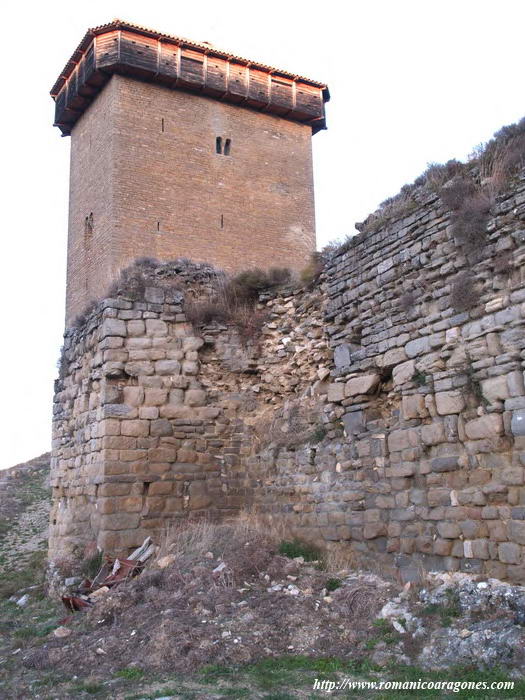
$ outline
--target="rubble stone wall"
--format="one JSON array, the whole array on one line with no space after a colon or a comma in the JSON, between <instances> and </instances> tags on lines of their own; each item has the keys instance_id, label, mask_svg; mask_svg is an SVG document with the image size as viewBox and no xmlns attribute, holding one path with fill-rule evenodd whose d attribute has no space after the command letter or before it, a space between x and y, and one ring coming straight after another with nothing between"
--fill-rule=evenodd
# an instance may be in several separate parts
<instances>
[{"instance_id":1,"label":"rubble stone wall","mask_svg":"<svg viewBox=\"0 0 525 700\"><path fill-rule=\"evenodd\" d=\"M525 269L525 179L522 175L494 204L483 249L467 255L453 236L449 213L436 195L422 192L420 206L402 219L392 221L375 232L357 235L346 252L337 255L326 271L324 330L330 339L334 362L322 414L328 435L318 444L293 451L263 452L253 458L251 469L261 480L256 499L263 510L286 522L297 536L350 550L361 563L400 572L404 578L416 577L418 568L472 571L523 582L525 578ZM468 310L458 312L452 305L453 288L466 268L472 275L474 297Z\"/></svg>"},{"instance_id":2,"label":"rubble stone wall","mask_svg":"<svg viewBox=\"0 0 525 700\"><path fill-rule=\"evenodd\" d=\"M186 319L184 292L151 286L140 303L122 297L103 301L81 329L68 330L55 400L51 553L55 557L95 542L104 550L123 552L139 544L146 534L157 536L172 519L203 515L220 518L247 506L286 526L291 535L344 551L360 564L411 579L422 569L471 571L522 582L525 577L525 272L525 176L521 175L495 200L482 248L468 252L454 239L449 212L436 195L423 187L411 212L357 237L331 260L317 284L261 295L258 312L267 316L260 336L243 343L234 327L213 324L196 332ZM472 278L466 309L457 310L457 287L466 269Z\"/></svg>"}]
</instances>

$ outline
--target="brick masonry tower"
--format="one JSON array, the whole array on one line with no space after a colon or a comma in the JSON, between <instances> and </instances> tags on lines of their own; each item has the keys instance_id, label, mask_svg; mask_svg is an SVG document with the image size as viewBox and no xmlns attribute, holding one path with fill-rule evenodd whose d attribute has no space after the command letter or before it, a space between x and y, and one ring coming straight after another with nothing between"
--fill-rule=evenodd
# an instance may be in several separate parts
<instances>
[{"instance_id":1,"label":"brick masonry tower","mask_svg":"<svg viewBox=\"0 0 525 700\"><path fill-rule=\"evenodd\" d=\"M315 231L311 136L325 127L324 103L330 98L326 85L200 44L116 20L88 31L50 91L56 104L55 123L65 135L71 135L70 193L66 317L67 325L92 300L100 297L122 268L138 257L149 256L165 260L182 257L209 262L230 272L252 267L287 266L297 270L303 268L315 246Z\"/></svg>"}]
</instances>

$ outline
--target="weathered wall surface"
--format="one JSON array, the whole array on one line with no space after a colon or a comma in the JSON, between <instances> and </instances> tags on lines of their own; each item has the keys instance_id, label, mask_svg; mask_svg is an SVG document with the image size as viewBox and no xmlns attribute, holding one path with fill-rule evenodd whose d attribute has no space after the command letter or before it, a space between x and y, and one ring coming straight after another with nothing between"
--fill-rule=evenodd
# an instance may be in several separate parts
<instances>
[{"instance_id":1,"label":"weathered wall surface","mask_svg":"<svg viewBox=\"0 0 525 700\"><path fill-rule=\"evenodd\" d=\"M403 218L392 220L374 233L361 234L329 264L319 285L313 289L290 289L261 298L259 308L268 315L259 339L244 347L234 329L214 324L196 333L187 322L181 293L150 288L144 301L106 300L84 329L66 337L65 363L56 394L52 552L97 540L101 547L120 551L135 545L147 533L157 534L171 518L203 513L218 517L252 505L267 516L285 522L291 534L350 552L358 562L411 578L422 568L473 571L518 581L525 578L525 330L525 180L522 175L493 204L483 248L468 256L452 235L450 214L435 194L422 189L419 205ZM465 268L472 276L468 309L456 311L457 286Z\"/></svg>"},{"instance_id":2,"label":"weathered wall surface","mask_svg":"<svg viewBox=\"0 0 525 700\"><path fill-rule=\"evenodd\" d=\"M55 559L81 555L84 548L95 543L103 550L124 553L141 543L147 534L158 535L174 518L218 511L225 516L241 506L237 426L228 404L221 404L210 395L200 380L198 353L204 341L196 336L182 314L180 293L150 288L143 303L111 298L102 303L80 330L73 329L66 334L60 377L56 382L51 473L53 496L50 530L50 558Z\"/></svg>"},{"instance_id":3,"label":"weathered wall surface","mask_svg":"<svg viewBox=\"0 0 525 700\"><path fill-rule=\"evenodd\" d=\"M305 266L315 246L315 231L311 145L312 127L272 115L239 108L208 97L179 91L115 75L73 127L72 136L67 307L66 314L68 324L91 300L99 298L122 269L139 256L154 256L164 261L184 256L193 260L210 262L230 272L257 266L265 268L274 261L298 270ZM230 141L229 155L216 154L216 138ZM85 217L93 213L93 232L85 233Z\"/></svg>"},{"instance_id":4,"label":"weathered wall surface","mask_svg":"<svg viewBox=\"0 0 525 700\"><path fill-rule=\"evenodd\" d=\"M334 351L335 364L324 410L324 419L331 428L344 428L344 435L331 435L320 445L293 452L282 452L272 461L268 452L258 456L259 472L266 479L256 496L266 510L286 519L299 537L334 543L345 543L363 563L401 570L406 579L416 574L418 567L479 572L523 582L525 575L525 397L523 376L525 353L525 230L525 179L523 175L492 208L488 239L476 262L468 261L452 235L449 214L435 195L425 194L418 210L374 233L363 234L353 240L349 250L335 258L326 273L327 302L324 327ZM459 313L451 306L451 295L460 270L470 268L475 280L473 308Z\"/></svg>"}]
</instances>

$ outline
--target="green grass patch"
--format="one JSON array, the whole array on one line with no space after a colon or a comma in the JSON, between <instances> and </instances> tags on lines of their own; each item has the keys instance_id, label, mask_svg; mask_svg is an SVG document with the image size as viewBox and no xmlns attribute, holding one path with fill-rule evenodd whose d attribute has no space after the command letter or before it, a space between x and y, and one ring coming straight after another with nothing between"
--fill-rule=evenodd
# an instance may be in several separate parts
<instances>
[{"instance_id":1,"label":"green grass patch","mask_svg":"<svg viewBox=\"0 0 525 700\"><path fill-rule=\"evenodd\" d=\"M6 535L10 529L11 525L10 521L4 518L0 518L0 537L2 537Z\"/></svg>"},{"instance_id":2,"label":"green grass patch","mask_svg":"<svg viewBox=\"0 0 525 700\"><path fill-rule=\"evenodd\" d=\"M446 591L447 600L443 604L433 603L426 605L422 610L422 615L429 616L435 615L439 616L442 627L450 627L454 619L461 616L461 610L459 598L457 592L450 590Z\"/></svg>"},{"instance_id":3,"label":"green grass patch","mask_svg":"<svg viewBox=\"0 0 525 700\"><path fill-rule=\"evenodd\" d=\"M37 552L33 552L29 558L26 567L19 570L3 570L0 582L0 598L9 598L20 590L35 585L43 584L45 575L45 569L47 557L47 552L43 550Z\"/></svg>"},{"instance_id":4,"label":"green grass patch","mask_svg":"<svg viewBox=\"0 0 525 700\"><path fill-rule=\"evenodd\" d=\"M120 670L115 673L115 677L127 680L137 680L142 678L145 674L143 670L139 668L132 667L128 667Z\"/></svg>"},{"instance_id":5,"label":"green grass patch","mask_svg":"<svg viewBox=\"0 0 525 700\"><path fill-rule=\"evenodd\" d=\"M105 688L101 683L93 682L86 682L76 683L71 689L77 693L86 693L90 695L98 695L105 692Z\"/></svg>"},{"instance_id":6,"label":"green grass patch","mask_svg":"<svg viewBox=\"0 0 525 700\"><path fill-rule=\"evenodd\" d=\"M327 431L324 426L317 426L313 431L310 437L310 443L316 444L322 441L327 435Z\"/></svg>"},{"instance_id":7,"label":"green grass patch","mask_svg":"<svg viewBox=\"0 0 525 700\"><path fill-rule=\"evenodd\" d=\"M427 375L424 373L418 370L416 370L412 376L412 380L416 385L421 386L425 386L427 382Z\"/></svg>"},{"instance_id":8,"label":"green grass patch","mask_svg":"<svg viewBox=\"0 0 525 700\"><path fill-rule=\"evenodd\" d=\"M389 645L396 643L400 638L399 633L395 631L390 622L387 620L379 618L379 619L374 620L372 624L376 631L376 635L372 637L365 642L365 648L372 651L379 643L383 642Z\"/></svg>"},{"instance_id":9,"label":"green grass patch","mask_svg":"<svg viewBox=\"0 0 525 700\"><path fill-rule=\"evenodd\" d=\"M327 590L327 591L331 592L336 590L341 587L342 583L341 579L335 578L330 578L326 581L325 586Z\"/></svg>"},{"instance_id":10,"label":"green grass patch","mask_svg":"<svg viewBox=\"0 0 525 700\"><path fill-rule=\"evenodd\" d=\"M321 550L314 546L297 539L292 540L283 540L280 544L278 549L279 553L290 558L303 557L304 561L322 561L323 557Z\"/></svg>"}]
</instances>

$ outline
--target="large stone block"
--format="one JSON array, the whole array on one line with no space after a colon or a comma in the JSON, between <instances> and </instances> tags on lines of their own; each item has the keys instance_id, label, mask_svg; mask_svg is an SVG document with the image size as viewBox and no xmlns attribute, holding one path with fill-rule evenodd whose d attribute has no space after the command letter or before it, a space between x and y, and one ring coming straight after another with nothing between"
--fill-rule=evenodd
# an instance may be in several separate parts
<instances>
[{"instance_id":1,"label":"large stone block","mask_svg":"<svg viewBox=\"0 0 525 700\"><path fill-rule=\"evenodd\" d=\"M198 407L205 406L207 398L207 393L205 390L197 389L188 389L185 394L184 403L189 406Z\"/></svg>"},{"instance_id":2,"label":"large stone block","mask_svg":"<svg viewBox=\"0 0 525 700\"><path fill-rule=\"evenodd\" d=\"M102 515L100 519L100 526L101 530L125 530L137 528L139 526L141 515L138 513L118 513Z\"/></svg>"},{"instance_id":3,"label":"large stone block","mask_svg":"<svg viewBox=\"0 0 525 700\"><path fill-rule=\"evenodd\" d=\"M484 560L489 559L489 550L488 546L489 542L485 537L480 539L470 540L464 540L464 556L469 559L480 559Z\"/></svg>"},{"instance_id":4,"label":"large stone block","mask_svg":"<svg viewBox=\"0 0 525 700\"><path fill-rule=\"evenodd\" d=\"M442 443L446 441L443 423L439 422L436 420L427 425L423 425L421 428L421 439L424 444L429 445L434 445Z\"/></svg>"},{"instance_id":5,"label":"large stone block","mask_svg":"<svg viewBox=\"0 0 525 700\"><path fill-rule=\"evenodd\" d=\"M519 486L524 484L525 470L523 467L510 467L501 471L501 480L503 484Z\"/></svg>"},{"instance_id":6,"label":"large stone block","mask_svg":"<svg viewBox=\"0 0 525 700\"><path fill-rule=\"evenodd\" d=\"M173 427L170 421L166 419L163 418L151 421L150 432L152 436L162 437L171 436L173 433Z\"/></svg>"},{"instance_id":7,"label":"large stone block","mask_svg":"<svg viewBox=\"0 0 525 700\"><path fill-rule=\"evenodd\" d=\"M205 508L210 505L211 499L207 489L206 483L203 481L192 481L189 486L189 508L192 510L199 510Z\"/></svg>"},{"instance_id":8,"label":"large stone block","mask_svg":"<svg viewBox=\"0 0 525 700\"><path fill-rule=\"evenodd\" d=\"M465 408L465 401L463 395L458 391L448 391L444 392L440 392L435 394L436 408L439 415L446 415L459 413Z\"/></svg>"},{"instance_id":9,"label":"large stone block","mask_svg":"<svg viewBox=\"0 0 525 700\"><path fill-rule=\"evenodd\" d=\"M125 404L133 407L137 407L141 405L144 401L144 388L139 386L127 386L123 388L123 400Z\"/></svg>"},{"instance_id":10,"label":"large stone block","mask_svg":"<svg viewBox=\"0 0 525 700\"><path fill-rule=\"evenodd\" d=\"M337 368L347 366L351 364L351 350L349 344L344 343L337 346L334 350L334 363Z\"/></svg>"},{"instance_id":11,"label":"large stone block","mask_svg":"<svg viewBox=\"0 0 525 700\"><path fill-rule=\"evenodd\" d=\"M390 475L394 478L400 478L412 476L415 474L415 463L399 463L391 466L390 471Z\"/></svg>"},{"instance_id":12,"label":"large stone block","mask_svg":"<svg viewBox=\"0 0 525 700\"><path fill-rule=\"evenodd\" d=\"M519 410L513 411L512 415L511 424L511 430L514 436L525 436L525 409L521 409Z\"/></svg>"},{"instance_id":13,"label":"large stone block","mask_svg":"<svg viewBox=\"0 0 525 700\"><path fill-rule=\"evenodd\" d=\"M182 363L182 371L184 375L193 376L197 375L198 373L199 366L198 362L189 360L184 360Z\"/></svg>"},{"instance_id":14,"label":"large stone block","mask_svg":"<svg viewBox=\"0 0 525 700\"><path fill-rule=\"evenodd\" d=\"M406 395L402 397L402 408L403 418L407 420L415 418L423 418L428 415L428 411L425 405L424 397L420 394L414 394L412 395Z\"/></svg>"},{"instance_id":15,"label":"large stone block","mask_svg":"<svg viewBox=\"0 0 525 700\"><path fill-rule=\"evenodd\" d=\"M517 544L510 542L503 542L498 545L498 557L501 562L508 564L519 564L521 561L521 554L522 548Z\"/></svg>"},{"instance_id":16,"label":"large stone block","mask_svg":"<svg viewBox=\"0 0 525 700\"><path fill-rule=\"evenodd\" d=\"M404 348L401 347L397 348L393 348L387 351L384 355L382 359L381 363L383 367L392 367L401 363L407 360L407 356Z\"/></svg>"},{"instance_id":17,"label":"large stone block","mask_svg":"<svg viewBox=\"0 0 525 700\"><path fill-rule=\"evenodd\" d=\"M184 352L197 351L204 345L204 340L199 337L195 337L189 336L182 339L182 348Z\"/></svg>"},{"instance_id":18,"label":"large stone block","mask_svg":"<svg viewBox=\"0 0 525 700\"><path fill-rule=\"evenodd\" d=\"M430 341L428 336L409 341L405 346L405 351L408 357L411 358L417 357L426 353L430 351Z\"/></svg>"},{"instance_id":19,"label":"large stone block","mask_svg":"<svg viewBox=\"0 0 525 700\"><path fill-rule=\"evenodd\" d=\"M349 412L343 415L342 420L344 425L345 433L349 436L359 433L363 431L365 426L364 419L364 411L352 411L354 412Z\"/></svg>"},{"instance_id":20,"label":"large stone block","mask_svg":"<svg viewBox=\"0 0 525 700\"><path fill-rule=\"evenodd\" d=\"M155 370L156 374L161 375L176 375L180 374L181 370L181 364L176 360L171 360L163 359L155 362Z\"/></svg>"},{"instance_id":21,"label":"large stone block","mask_svg":"<svg viewBox=\"0 0 525 700\"><path fill-rule=\"evenodd\" d=\"M459 467L459 458L456 456L452 456L448 457L442 457L434 458L431 462L431 467L432 471L437 473L446 472L456 471Z\"/></svg>"},{"instance_id":22,"label":"large stone block","mask_svg":"<svg viewBox=\"0 0 525 700\"><path fill-rule=\"evenodd\" d=\"M495 437L503 433L503 424L502 415L493 413L484 415L476 419L466 422L465 427L465 431L468 438L472 440L484 439L486 438Z\"/></svg>"},{"instance_id":23,"label":"large stone block","mask_svg":"<svg viewBox=\"0 0 525 700\"><path fill-rule=\"evenodd\" d=\"M363 530L363 535L364 539L375 539L381 537L386 536L387 532L387 527L385 523L381 522L373 522L369 523L366 523Z\"/></svg>"},{"instance_id":24,"label":"large stone block","mask_svg":"<svg viewBox=\"0 0 525 700\"><path fill-rule=\"evenodd\" d=\"M380 378L378 374L368 374L352 378L345 383L345 397L350 397L363 394L366 394L370 392L378 386Z\"/></svg>"},{"instance_id":25,"label":"large stone block","mask_svg":"<svg viewBox=\"0 0 525 700\"><path fill-rule=\"evenodd\" d=\"M507 383L507 379L505 375L501 375L484 380L481 384L483 396L492 403L503 400L509 397L509 392Z\"/></svg>"},{"instance_id":26,"label":"large stone block","mask_svg":"<svg viewBox=\"0 0 525 700\"><path fill-rule=\"evenodd\" d=\"M145 324L143 320L131 320L127 322L127 330L128 336L133 337L139 337L144 335L145 331Z\"/></svg>"},{"instance_id":27,"label":"large stone block","mask_svg":"<svg viewBox=\"0 0 525 700\"><path fill-rule=\"evenodd\" d=\"M106 338L108 336L118 336L123 337L127 336L126 323L122 320L114 318L105 318L100 327L100 339Z\"/></svg>"},{"instance_id":28,"label":"large stone block","mask_svg":"<svg viewBox=\"0 0 525 700\"><path fill-rule=\"evenodd\" d=\"M147 319L145 323L146 325L146 331L147 335L152 336L168 336L168 329L167 325L164 321L156 319Z\"/></svg>"},{"instance_id":29,"label":"large stone block","mask_svg":"<svg viewBox=\"0 0 525 700\"><path fill-rule=\"evenodd\" d=\"M126 373L131 376L140 376L144 375L148 376L154 374L154 367L152 363L148 361L131 361L126 363L125 368Z\"/></svg>"},{"instance_id":30,"label":"large stone block","mask_svg":"<svg viewBox=\"0 0 525 700\"><path fill-rule=\"evenodd\" d=\"M415 372L415 363L412 359L408 361L394 367L393 372L393 381L394 385L398 386L411 381L412 378Z\"/></svg>"},{"instance_id":31,"label":"large stone block","mask_svg":"<svg viewBox=\"0 0 525 700\"><path fill-rule=\"evenodd\" d=\"M389 451L394 452L400 451L406 448L410 447L410 443L409 430L393 430L388 436L387 442Z\"/></svg>"},{"instance_id":32,"label":"large stone block","mask_svg":"<svg viewBox=\"0 0 525 700\"><path fill-rule=\"evenodd\" d=\"M508 535L510 540L519 544L525 545L525 521L519 521L513 520L508 522Z\"/></svg>"},{"instance_id":33,"label":"large stone block","mask_svg":"<svg viewBox=\"0 0 525 700\"><path fill-rule=\"evenodd\" d=\"M141 437L146 437L149 433L149 421L141 420L128 420L122 422L121 429L121 434L126 436Z\"/></svg>"},{"instance_id":34,"label":"large stone block","mask_svg":"<svg viewBox=\"0 0 525 700\"><path fill-rule=\"evenodd\" d=\"M340 382L329 384L328 389L328 395L327 397L329 402L341 402L345 397L345 385Z\"/></svg>"},{"instance_id":35,"label":"large stone block","mask_svg":"<svg viewBox=\"0 0 525 700\"><path fill-rule=\"evenodd\" d=\"M168 390L161 388L145 388L145 398L144 402L146 406L161 406L168 402Z\"/></svg>"},{"instance_id":36,"label":"large stone block","mask_svg":"<svg viewBox=\"0 0 525 700\"><path fill-rule=\"evenodd\" d=\"M461 531L459 525L455 522L439 522L437 525L437 529L440 537L447 539L457 539L461 535Z\"/></svg>"}]
</instances>

